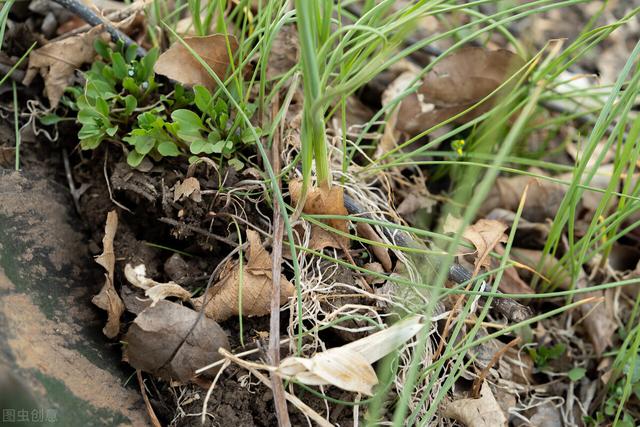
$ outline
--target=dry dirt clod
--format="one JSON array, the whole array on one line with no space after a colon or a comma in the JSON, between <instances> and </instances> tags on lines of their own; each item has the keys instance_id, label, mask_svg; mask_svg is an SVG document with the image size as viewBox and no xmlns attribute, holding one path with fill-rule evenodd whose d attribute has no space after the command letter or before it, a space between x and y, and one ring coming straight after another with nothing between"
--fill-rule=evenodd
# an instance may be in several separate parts
<instances>
[{"instance_id":1,"label":"dry dirt clod","mask_svg":"<svg viewBox=\"0 0 640 427\"><path fill-rule=\"evenodd\" d=\"M193 85L200 84L211 90L217 86L216 81L186 47L178 40L166 51L160 55L154 67L155 72L185 85ZM226 71L231 62L230 53L232 56L238 47L238 43L234 36L221 34L199 37L184 37L184 41L215 73L218 77L223 78Z\"/></svg>"},{"instance_id":2,"label":"dry dirt clod","mask_svg":"<svg viewBox=\"0 0 640 427\"><path fill-rule=\"evenodd\" d=\"M197 369L220 358L218 351L221 348L230 349L226 334L218 324L205 316L200 318L198 312L178 304L166 301L159 301L156 306L147 308L139 314L131 325L124 339L126 343L124 354L125 360L134 367L164 379L185 383L194 378ZM214 370L202 375L212 376L218 371Z\"/></svg>"}]
</instances>

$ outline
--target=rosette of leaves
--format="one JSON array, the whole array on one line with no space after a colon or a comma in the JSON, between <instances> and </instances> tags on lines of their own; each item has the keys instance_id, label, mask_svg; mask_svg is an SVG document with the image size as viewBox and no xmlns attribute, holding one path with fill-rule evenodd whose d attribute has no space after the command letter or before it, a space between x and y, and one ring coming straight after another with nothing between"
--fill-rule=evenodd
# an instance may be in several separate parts
<instances>
[{"instance_id":1,"label":"rosette of leaves","mask_svg":"<svg viewBox=\"0 0 640 427\"><path fill-rule=\"evenodd\" d=\"M94 62L90 70L85 73L86 82L84 88L72 87L67 89L75 101L66 101L69 106L78 111L78 122L82 125L78 135L82 149L95 149L106 139L115 137L121 127L125 128L129 126L138 106L143 104L158 88L154 75L153 66L158 56L158 49L151 49L146 56L138 60L136 56L136 46L130 46L114 52L102 41L96 41L95 48L99 55L107 62L99 61Z\"/></svg>"},{"instance_id":2,"label":"rosette of leaves","mask_svg":"<svg viewBox=\"0 0 640 427\"><path fill-rule=\"evenodd\" d=\"M228 103L221 97L213 95L205 86L195 85L192 91L177 83L164 89L155 80L154 65L158 57L158 50L154 49L141 59L136 59L136 49L131 47L114 51L101 41L94 46L104 61L96 61L85 75L86 80L84 88L75 87L66 89L74 97L63 101L78 112L78 121L82 126L78 134L82 150L96 149L104 140L123 141L129 145L127 161L130 166L137 167L147 156L157 161L165 157L186 156L192 163L202 156L214 157L240 170L244 164L238 157L238 151L255 140L253 134L236 115L232 116ZM255 111L255 104L242 103L246 115L251 117Z\"/></svg>"}]
</instances>

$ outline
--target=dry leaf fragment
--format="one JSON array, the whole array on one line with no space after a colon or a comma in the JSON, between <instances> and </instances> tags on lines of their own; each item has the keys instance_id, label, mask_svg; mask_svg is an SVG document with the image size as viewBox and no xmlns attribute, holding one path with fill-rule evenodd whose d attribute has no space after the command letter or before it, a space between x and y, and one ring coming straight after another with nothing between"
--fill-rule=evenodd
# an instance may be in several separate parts
<instances>
[{"instance_id":1,"label":"dry leaf fragment","mask_svg":"<svg viewBox=\"0 0 640 427\"><path fill-rule=\"evenodd\" d=\"M298 64L299 60L299 47L297 28L293 25L284 25L277 33L272 44L267 63L266 75L269 80L276 78L287 72Z\"/></svg>"},{"instance_id":2,"label":"dry leaf fragment","mask_svg":"<svg viewBox=\"0 0 640 427\"><path fill-rule=\"evenodd\" d=\"M546 220L554 218L566 192L566 187L554 182L523 176L516 176L512 177L498 177L479 211L479 216L485 216L495 208L500 208L516 212L525 189L528 184L527 197L522 213L522 218L532 222L542 223Z\"/></svg>"},{"instance_id":3,"label":"dry leaf fragment","mask_svg":"<svg viewBox=\"0 0 640 427\"><path fill-rule=\"evenodd\" d=\"M399 347L418 333L424 325L420 316L413 316L399 322L388 328L345 345L320 352L309 358L297 357L289 357L283 360L277 370L283 378L294 379L307 385L321 385L330 384L346 390L361 393L367 395L372 395L372 388L379 382L371 365Z\"/></svg>"},{"instance_id":4,"label":"dry leaf fragment","mask_svg":"<svg viewBox=\"0 0 640 427\"><path fill-rule=\"evenodd\" d=\"M217 86L216 81L184 45L181 41L177 41L166 51L160 55L154 67L155 72L185 85L193 85L200 84L211 90ZM237 40L232 35L216 34L202 37L183 37L184 42L212 69L219 78L223 79L231 60L229 53L233 55L238 47Z\"/></svg>"},{"instance_id":5,"label":"dry leaf fragment","mask_svg":"<svg viewBox=\"0 0 640 427\"><path fill-rule=\"evenodd\" d=\"M399 110L397 128L414 135L432 127L468 109L489 95L508 79L512 74L524 65L524 61L517 55L506 50L497 50L493 51L477 47L465 47L443 58L425 77L421 86L416 93L411 94L402 101ZM477 117L491 109L497 97L493 97L456 120L455 123L464 123Z\"/></svg>"},{"instance_id":6,"label":"dry leaf fragment","mask_svg":"<svg viewBox=\"0 0 640 427\"><path fill-rule=\"evenodd\" d=\"M320 187L318 188L309 188L307 194L303 210L306 214L331 215L342 215L347 216L348 212L344 206L344 189L338 186L333 186L329 188ZM297 204L300 199L302 187L301 181L291 180L289 184L289 189L293 203ZM348 233L348 227L347 220L343 219L330 219L323 221L333 228L344 233ZM347 248L349 243L349 239L342 235L338 235L334 233L335 239L342 248Z\"/></svg>"},{"instance_id":7,"label":"dry leaf fragment","mask_svg":"<svg viewBox=\"0 0 640 427\"><path fill-rule=\"evenodd\" d=\"M154 280L146 276L146 268L144 264L140 264L134 268L129 263L124 268L125 276L130 283L138 288L145 289L145 295L152 300L151 307L155 306L157 302L168 297L176 297L185 302L191 298L191 293L175 282L161 283Z\"/></svg>"},{"instance_id":8,"label":"dry leaf fragment","mask_svg":"<svg viewBox=\"0 0 640 427\"><path fill-rule=\"evenodd\" d=\"M230 349L226 334L216 322L204 316L200 320L198 312L178 304L167 301L160 301L156 306L147 308L139 314L131 325L125 337L126 344L124 352L125 359L134 367L164 379L178 381L183 383L192 379L197 369L220 358L218 348ZM203 374L208 376L215 375L215 370ZM191 331L194 324L195 328Z\"/></svg>"},{"instance_id":9,"label":"dry leaf fragment","mask_svg":"<svg viewBox=\"0 0 640 427\"><path fill-rule=\"evenodd\" d=\"M507 425L507 420L500 406L496 400L486 380L482 387L479 399L466 398L453 401L448 404L443 412L445 416L456 420L468 427L498 427Z\"/></svg>"},{"instance_id":10,"label":"dry leaf fragment","mask_svg":"<svg viewBox=\"0 0 640 427\"><path fill-rule=\"evenodd\" d=\"M190 197L193 201L197 202L201 202L202 200L200 185L199 181L194 177L188 177L183 181L176 184L173 189L174 193L174 202L176 202L183 198Z\"/></svg>"},{"instance_id":11,"label":"dry leaf fragment","mask_svg":"<svg viewBox=\"0 0 640 427\"><path fill-rule=\"evenodd\" d=\"M597 355L601 355L605 349L612 345L612 339L618 326L615 320L613 303L610 299L606 298L607 294L603 291L595 291L591 292L579 294L579 300L596 297L600 297L598 301L583 304L578 307L584 317L582 321L584 323L585 331L593 345L595 351ZM585 288L589 287L588 278L585 272L581 271L577 281L577 288Z\"/></svg>"},{"instance_id":12,"label":"dry leaf fragment","mask_svg":"<svg viewBox=\"0 0 640 427\"><path fill-rule=\"evenodd\" d=\"M240 286L242 286L242 314L248 316L258 316L270 314L270 305L272 282L272 257L261 244L259 234L252 230L247 230L247 238L249 243L248 260L241 270L240 265L237 261L227 265L219 281L207 294L192 300L197 309L204 309L206 315L217 321L222 321L234 315L240 314L239 300ZM282 306L288 299L294 295L295 287L281 274L281 293L280 302ZM206 301L207 305L203 308L202 306Z\"/></svg>"},{"instance_id":13,"label":"dry leaf fragment","mask_svg":"<svg viewBox=\"0 0 640 427\"><path fill-rule=\"evenodd\" d=\"M109 338L113 338L118 335L120 327L120 317L125 310L124 304L115 289L114 284L114 278L115 256L113 243L117 228L118 222L118 217L116 211L115 210L108 212L105 228L105 235L103 239L103 253L94 260L106 270L105 278L105 282L100 292L92 298L92 302L100 308L107 311L108 315L107 323L103 329L103 333Z\"/></svg>"},{"instance_id":14,"label":"dry leaf fragment","mask_svg":"<svg viewBox=\"0 0 640 427\"><path fill-rule=\"evenodd\" d=\"M95 56L94 43L103 30L101 27L95 27L88 32L57 41L49 43L31 52L27 71L22 83L27 86L31 84L36 75L40 74L44 80L46 94L52 108L57 107L64 90L70 83L76 69L86 63L92 62Z\"/></svg>"},{"instance_id":15,"label":"dry leaf fragment","mask_svg":"<svg viewBox=\"0 0 640 427\"><path fill-rule=\"evenodd\" d=\"M507 227L504 223L495 220L481 219L466 229L463 235L463 237L471 242L477 250L477 257L475 263L476 270L482 267L489 268L491 262L489 258L489 253L500 243L506 242L507 238L505 231Z\"/></svg>"}]
</instances>

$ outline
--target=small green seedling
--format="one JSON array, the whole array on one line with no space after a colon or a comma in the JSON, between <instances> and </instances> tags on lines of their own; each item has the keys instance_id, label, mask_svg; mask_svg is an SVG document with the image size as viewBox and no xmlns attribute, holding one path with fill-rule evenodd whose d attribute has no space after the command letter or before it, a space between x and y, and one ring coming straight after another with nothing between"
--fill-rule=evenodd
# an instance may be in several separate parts
<instances>
[{"instance_id":1,"label":"small green seedling","mask_svg":"<svg viewBox=\"0 0 640 427\"><path fill-rule=\"evenodd\" d=\"M563 343L559 343L552 346L539 346L539 347L530 349L529 352L536 366L540 368L546 367L550 361L560 358L566 351L566 347Z\"/></svg>"},{"instance_id":2,"label":"small green seedling","mask_svg":"<svg viewBox=\"0 0 640 427\"><path fill-rule=\"evenodd\" d=\"M82 125L78 135L82 149L89 150L98 148L103 141L126 142L129 147L127 161L130 166L137 167L147 156L157 161L165 157L186 156L192 163L202 156L215 157L226 162L238 170L245 164L238 158L239 151L244 147L255 142L253 135L232 113L227 102L222 98L213 96L206 87L197 85L191 90L178 84L168 89L156 82L153 68L158 56L158 50L154 48L143 58L137 59L135 46L121 47L114 52L105 42L98 41L94 47L104 61L96 61L85 75L86 82L83 88L73 87L66 89L72 97L64 100L65 104L77 111L78 122ZM244 107L249 118L255 111L255 105L246 103ZM46 122L53 123L49 115Z\"/></svg>"}]
</instances>

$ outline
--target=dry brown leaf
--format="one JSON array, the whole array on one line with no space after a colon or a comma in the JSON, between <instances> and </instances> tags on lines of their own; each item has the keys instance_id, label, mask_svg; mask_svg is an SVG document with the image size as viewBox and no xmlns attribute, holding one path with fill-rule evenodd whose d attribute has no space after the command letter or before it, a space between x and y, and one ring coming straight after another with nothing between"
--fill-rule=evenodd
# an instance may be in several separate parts
<instances>
[{"instance_id":1,"label":"dry brown leaf","mask_svg":"<svg viewBox=\"0 0 640 427\"><path fill-rule=\"evenodd\" d=\"M219 348L230 349L226 334L216 322L206 317L199 319L199 313L181 305L167 301L159 301L156 306L147 308L139 314L131 325L125 337L124 357L133 367L167 380L186 382L193 378L197 369L210 363L221 357L218 352ZM216 370L202 374L208 376L215 375ZM195 328L191 331L195 323Z\"/></svg>"},{"instance_id":2,"label":"dry brown leaf","mask_svg":"<svg viewBox=\"0 0 640 427\"><path fill-rule=\"evenodd\" d=\"M202 309L202 305L206 302L204 309L207 316L217 321L221 321L240 313L239 306L239 290L242 285L242 314L248 316L258 316L270 314L270 305L272 282L272 258L262 245L258 233L252 230L247 230L247 237L249 244L249 248L247 256L248 260L241 270L239 263L235 262L228 264L219 281L207 294L192 300L197 309ZM281 274L281 288L280 305L284 304L295 293L295 287ZM242 271L242 283L240 277Z\"/></svg>"},{"instance_id":3,"label":"dry brown leaf","mask_svg":"<svg viewBox=\"0 0 640 427\"><path fill-rule=\"evenodd\" d=\"M38 73L44 78L46 94L52 108L57 107L64 90L70 83L76 69L86 63L92 62L96 55L93 44L103 31L102 27L94 27L90 31L61 40L49 43L31 52L27 71L23 80L23 85L29 86Z\"/></svg>"},{"instance_id":4,"label":"dry brown leaf","mask_svg":"<svg viewBox=\"0 0 640 427\"><path fill-rule=\"evenodd\" d=\"M509 267L505 268L499 286L500 291L507 294L534 294L535 292L526 282L521 279L515 267L510 265ZM495 249L498 254L503 255L504 253L504 249L502 245L498 244ZM499 268L499 263L497 259L492 259L492 268L496 269Z\"/></svg>"},{"instance_id":5,"label":"dry brown leaf","mask_svg":"<svg viewBox=\"0 0 640 427\"><path fill-rule=\"evenodd\" d=\"M498 427L507 425L507 420L500 406L496 400L486 380L482 387L479 399L466 398L453 401L448 404L443 412L445 416L456 420L468 427Z\"/></svg>"},{"instance_id":6,"label":"dry brown leaf","mask_svg":"<svg viewBox=\"0 0 640 427\"><path fill-rule=\"evenodd\" d=\"M477 256L474 264L477 270L482 267L490 268L491 262L489 258L489 253L500 243L507 242L507 237L505 233L507 227L504 223L493 220L481 219L466 229L463 234L463 237L471 242L477 250Z\"/></svg>"},{"instance_id":7,"label":"dry brown leaf","mask_svg":"<svg viewBox=\"0 0 640 427\"><path fill-rule=\"evenodd\" d=\"M188 177L183 181L177 183L174 187L174 202L178 201L182 198L190 197L193 201L197 202L201 202L202 200L200 185L199 181L194 177Z\"/></svg>"},{"instance_id":8,"label":"dry brown leaf","mask_svg":"<svg viewBox=\"0 0 640 427\"><path fill-rule=\"evenodd\" d=\"M513 177L498 177L479 211L479 215L484 217L495 208L499 208L513 211L517 210L525 188L529 185L527 192L527 198L522 213L522 218L532 222L541 223L554 218L566 192L566 187L557 183L524 176L517 176Z\"/></svg>"},{"instance_id":9,"label":"dry brown leaf","mask_svg":"<svg viewBox=\"0 0 640 427\"><path fill-rule=\"evenodd\" d=\"M505 50L489 50L478 47L465 47L442 59L425 77L421 86L417 92L406 97L400 104L397 128L414 135L434 126L466 110L490 94L502 84L516 71L524 65L524 61L517 55ZM454 123L464 123L477 117L491 109L497 97L493 97L457 119Z\"/></svg>"},{"instance_id":10,"label":"dry brown leaf","mask_svg":"<svg viewBox=\"0 0 640 427\"><path fill-rule=\"evenodd\" d=\"M342 215L347 216L348 212L344 206L344 191L341 187L333 186L330 188L309 188L307 194L303 210L306 214L331 215ZM301 195L302 185L301 181L291 180L289 184L289 189L294 206L297 205ZM329 219L324 221L330 226L343 233L348 233L348 227L347 220L339 219ZM349 247L349 240L346 236L334 234L336 240L343 249Z\"/></svg>"},{"instance_id":11,"label":"dry brown leaf","mask_svg":"<svg viewBox=\"0 0 640 427\"><path fill-rule=\"evenodd\" d=\"M183 44L178 40L166 51L160 55L154 67L155 72L185 85L193 85L200 84L211 90L217 86L216 81ZM238 44L236 38L230 35L216 34L202 37L184 37L184 41L215 73L219 78L223 78L231 61L227 44L228 41L231 55L237 50Z\"/></svg>"},{"instance_id":12,"label":"dry brown leaf","mask_svg":"<svg viewBox=\"0 0 640 427\"><path fill-rule=\"evenodd\" d=\"M105 282L100 292L92 298L92 302L100 308L107 311L108 315L107 323L103 329L103 333L109 338L113 338L118 335L120 327L120 317L125 310L124 304L115 289L114 284L114 278L115 256L113 243L117 228L118 222L118 217L116 211L115 210L108 212L105 228L105 235L102 241L103 245L103 253L94 260L106 270L105 278Z\"/></svg>"},{"instance_id":13,"label":"dry brown leaf","mask_svg":"<svg viewBox=\"0 0 640 427\"><path fill-rule=\"evenodd\" d=\"M572 280L565 269L558 267L559 260L552 256L546 256L541 272L536 270L542 259L542 251L538 250L534 250L512 247L510 254L511 259L529 268L520 270L523 272L534 271L543 277L543 281L551 280L553 286L561 290L570 290Z\"/></svg>"},{"instance_id":14,"label":"dry brown leaf","mask_svg":"<svg viewBox=\"0 0 640 427\"><path fill-rule=\"evenodd\" d=\"M267 63L266 75L269 80L276 78L287 72L292 68L298 64L299 58L299 45L297 29L295 25L284 25L277 33L272 44Z\"/></svg>"},{"instance_id":15,"label":"dry brown leaf","mask_svg":"<svg viewBox=\"0 0 640 427\"><path fill-rule=\"evenodd\" d=\"M614 314L614 303L608 298L606 298L607 294L603 291L595 291L591 292L579 294L579 300L596 297L598 301L583 304L578 307L584 317L582 321L583 322L585 331L593 345L595 351L597 355L601 355L605 349L611 346L614 334L618 327ZM588 278L585 272L581 271L576 284L577 288L582 289L589 287Z\"/></svg>"}]
</instances>

